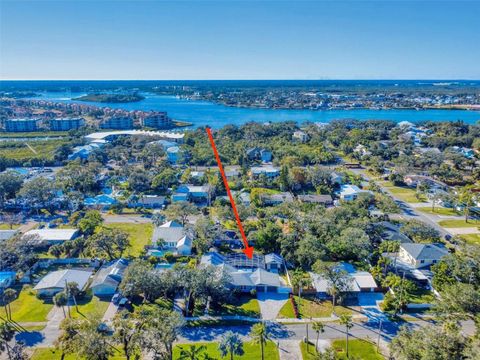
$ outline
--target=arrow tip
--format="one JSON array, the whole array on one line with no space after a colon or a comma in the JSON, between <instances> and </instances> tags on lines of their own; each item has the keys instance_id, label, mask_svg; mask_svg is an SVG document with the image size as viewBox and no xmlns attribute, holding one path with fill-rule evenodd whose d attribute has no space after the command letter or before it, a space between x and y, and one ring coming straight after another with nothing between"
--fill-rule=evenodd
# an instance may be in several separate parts
<instances>
[{"instance_id":1,"label":"arrow tip","mask_svg":"<svg viewBox=\"0 0 480 360\"><path fill-rule=\"evenodd\" d=\"M250 246L247 246L247 247L243 249L243 251L247 257L247 258L252 259L253 257L254 247Z\"/></svg>"}]
</instances>

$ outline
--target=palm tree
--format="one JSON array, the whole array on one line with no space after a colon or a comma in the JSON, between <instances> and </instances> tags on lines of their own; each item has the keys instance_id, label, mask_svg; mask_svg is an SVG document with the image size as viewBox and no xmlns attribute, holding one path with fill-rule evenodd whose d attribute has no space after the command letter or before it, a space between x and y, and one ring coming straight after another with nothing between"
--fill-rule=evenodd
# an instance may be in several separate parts
<instances>
[{"instance_id":1,"label":"palm tree","mask_svg":"<svg viewBox=\"0 0 480 360\"><path fill-rule=\"evenodd\" d=\"M465 186L460 192L458 197L460 202L463 204L464 208L465 222L468 222L469 212L470 214L470 209L474 204L474 199L473 188L470 184L470 186Z\"/></svg>"},{"instance_id":2,"label":"palm tree","mask_svg":"<svg viewBox=\"0 0 480 360\"><path fill-rule=\"evenodd\" d=\"M70 282L66 284L66 288L67 294L72 297L75 305L76 310L78 313L78 306L76 298L80 292L80 290L78 287L78 283L74 282Z\"/></svg>"},{"instance_id":3,"label":"palm tree","mask_svg":"<svg viewBox=\"0 0 480 360\"><path fill-rule=\"evenodd\" d=\"M11 359L10 347L9 343L13 338L15 334L14 330L10 324L6 322L3 322L0 326L0 354L4 352L6 349L8 356L8 358Z\"/></svg>"},{"instance_id":4,"label":"palm tree","mask_svg":"<svg viewBox=\"0 0 480 360\"><path fill-rule=\"evenodd\" d=\"M264 347L269 338L269 332L267 326L263 323L256 323L252 328L250 333L250 337L252 338L254 343L262 345L261 346L261 352L262 360L264 360Z\"/></svg>"},{"instance_id":5,"label":"palm tree","mask_svg":"<svg viewBox=\"0 0 480 360\"><path fill-rule=\"evenodd\" d=\"M187 350L182 348L181 349L178 359L181 360L198 360L202 358L204 354L203 354L207 346L203 345L198 346L194 345L190 345Z\"/></svg>"},{"instance_id":6,"label":"palm tree","mask_svg":"<svg viewBox=\"0 0 480 360\"><path fill-rule=\"evenodd\" d=\"M349 331L353 326L352 316L351 315L343 314L340 318L340 324L345 325L346 329L346 355L347 359L349 355L348 349L349 333Z\"/></svg>"},{"instance_id":7,"label":"palm tree","mask_svg":"<svg viewBox=\"0 0 480 360\"><path fill-rule=\"evenodd\" d=\"M12 320L11 307L11 303L17 296L17 291L11 288L9 288L5 290L3 296L3 300L5 305L5 309L7 317L8 320ZM8 312L7 309L7 304L8 306Z\"/></svg>"},{"instance_id":8,"label":"palm tree","mask_svg":"<svg viewBox=\"0 0 480 360\"><path fill-rule=\"evenodd\" d=\"M324 325L322 322L318 321L319 322L314 322L312 326L313 329L316 333L317 334L316 343L315 349L318 351L318 344L320 333L324 333Z\"/></svg>"},{"instance_id":9,"label":"palm tree","mask_svg":"<svg viewBox=\"0 0 480 360\"><path fill-rule=\"evenodd\" d=\"M239 336L231 331L227 331L222 337L218 347L223 358L229 354L230 354L230 360L233 360L233 355L243 355L244 352L243 347L243 343Z\"/></svg>"},{"instance_id":10,"label":"palm tree","mask_svg":"<svg viewBox=\"0 0 480 360\"><path fill-rule=\"evenodd\" d=\"M58 293L53 297L53 301L55 305L55 306L60 307L62 308L64 315L65 319L67 317L66 315L65 308L64 308L68 301L68 298L65 292L64 293L63 291Z\"/></svg>"}]
</instances>

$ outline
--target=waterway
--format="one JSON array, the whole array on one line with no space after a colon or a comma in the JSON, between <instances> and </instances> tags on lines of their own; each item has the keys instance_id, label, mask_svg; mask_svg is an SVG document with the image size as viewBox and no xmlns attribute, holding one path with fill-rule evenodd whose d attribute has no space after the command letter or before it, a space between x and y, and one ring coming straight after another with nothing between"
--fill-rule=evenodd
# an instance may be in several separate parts
<instances>
[{"instance_id":1,"label":"waterway","mask_svg":"<svg viewBox=\"0 0 480 360\"><path fill-rule=\"evenodd\" d=\"M129 110L144 110L167 111L171 118L192 123L194 127L207 125L215 128L219 128L229 124L240 125L252 121L263 123L268 122L294 121L299 123L306 122L316 122L325 123L338 119L349 119L368 120L372 119L389 120L396 122L405 121L416 123L426 121L454 121L461 120L466 123L473 124L480 120L480 111L458 110L437 110L433 109L421 110L402 110L398 109L384 110L365 109L343 110L296 110L260 109L229 107L220 104L204 101L182 99L172 96L145 94L146 98L142 101L129 103L114 103L80 102L101 107L115 108ZM71 99L86 94L67 92L45 92L35 99L53 100L68 103L77 102Z\"/></svg>"}]
</instances>

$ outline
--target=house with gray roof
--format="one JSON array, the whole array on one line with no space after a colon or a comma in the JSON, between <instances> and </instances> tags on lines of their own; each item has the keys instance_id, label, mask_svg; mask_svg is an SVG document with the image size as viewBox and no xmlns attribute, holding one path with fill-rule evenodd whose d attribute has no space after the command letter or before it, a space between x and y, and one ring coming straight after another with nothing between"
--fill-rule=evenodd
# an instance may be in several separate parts
<instances>
[{"instance_id":1,"label":"house with gray roof","mask_svg":"<svg viewBox=\"0 0 480 360\"><path fill-rule=\"evenodd\" d=\"M449 253L447 249L441 244L430 244L408 243L401 243L398 256L401 261L415 268L421 268L430 266L437 263L445 256Z\"/></svg>"},{"instance_id":2,"label":"house with gray roof","mask_svg":"<svg viewBox=\"0 0 480 360\"><path fill-rule=\"evenodd\" d=\"M278 271L283 264L283 258L275 254L269 254L265 256L254 254L254 259L249 259L243 254L237 254L225 256L215 252L210 252L203 255L200 262L200 267L213 266L219 271L227 273L230 280L230 287L238 291L247 293L253 290L260 292L271 292L288 293L292 290L287 283L279 276Z\"/></svg>"},{"instance_id":3,"label":"house with gray roof","mask_svg":"<svg viewBox=\"0 0 480 360\"><path fill-rule=\"evenodd\" d=\"M124 259L119 259L112 263L102 266L97 272L94 276L90 285L93 294L98 297L103 297L112 296L116 291L121 281L126 268L128 267L128 261Z\"/></svg>"},{"instance_id":4,"label":"house with gray roof","mask_svg":"<svg viewBox=\"0 0 480 360\"><path fill-rule=\"evenodd\" d=\"M12 238L12 237L16 235L17 231L18 230L0 230L0 242L6 241Z\"/></svg>"},{"instance_id":5,"label":"house with gray roof","mask_svg":"<svg viewBox=\"0 0 480 360\"><path fill-rule=\"evenodd\" d=\"M92 269L65 269L48 273L47 275L43 277L40 281L32 290L36 290L38 295L42 297L50 297L64 290L67 283L73 282L77 283L80 290L84 290L92 273Z\"/></svg>"},{"instance_id":6,"label":"house with gray roof","mask_svg":"<svg viewBox=\"0 0 480 360\"><path fill-rule=\"evenodd\" d=\"M152 237L152 245L162 250L169 251L179 255L191 255L193 236L186 231L186 230L182 225L175 221L170 221L155 228Z\"/></svg>"}]
</instances>

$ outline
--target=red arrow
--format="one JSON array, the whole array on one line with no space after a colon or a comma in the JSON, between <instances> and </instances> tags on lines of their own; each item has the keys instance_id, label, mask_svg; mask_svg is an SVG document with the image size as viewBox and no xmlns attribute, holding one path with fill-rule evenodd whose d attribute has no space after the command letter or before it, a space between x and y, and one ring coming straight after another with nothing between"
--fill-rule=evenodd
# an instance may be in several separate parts
<instances>
[{"instance_id":1,"label":"red arrow","mask_svg":"<svg viewBox=\"0 0 480 360\"><path fill-rule=\"evenodd\" d=\"M244 245L243 251L248 258L251 259L253 258L254 247L249 246L248 241L246 236L238 213L233 196L232 196L225 173L212 135L211 130L208 126L206 129L213 151L221 174L228 196L230 200L231 204L236 220Z\"/></svg>"}]
</instances>

